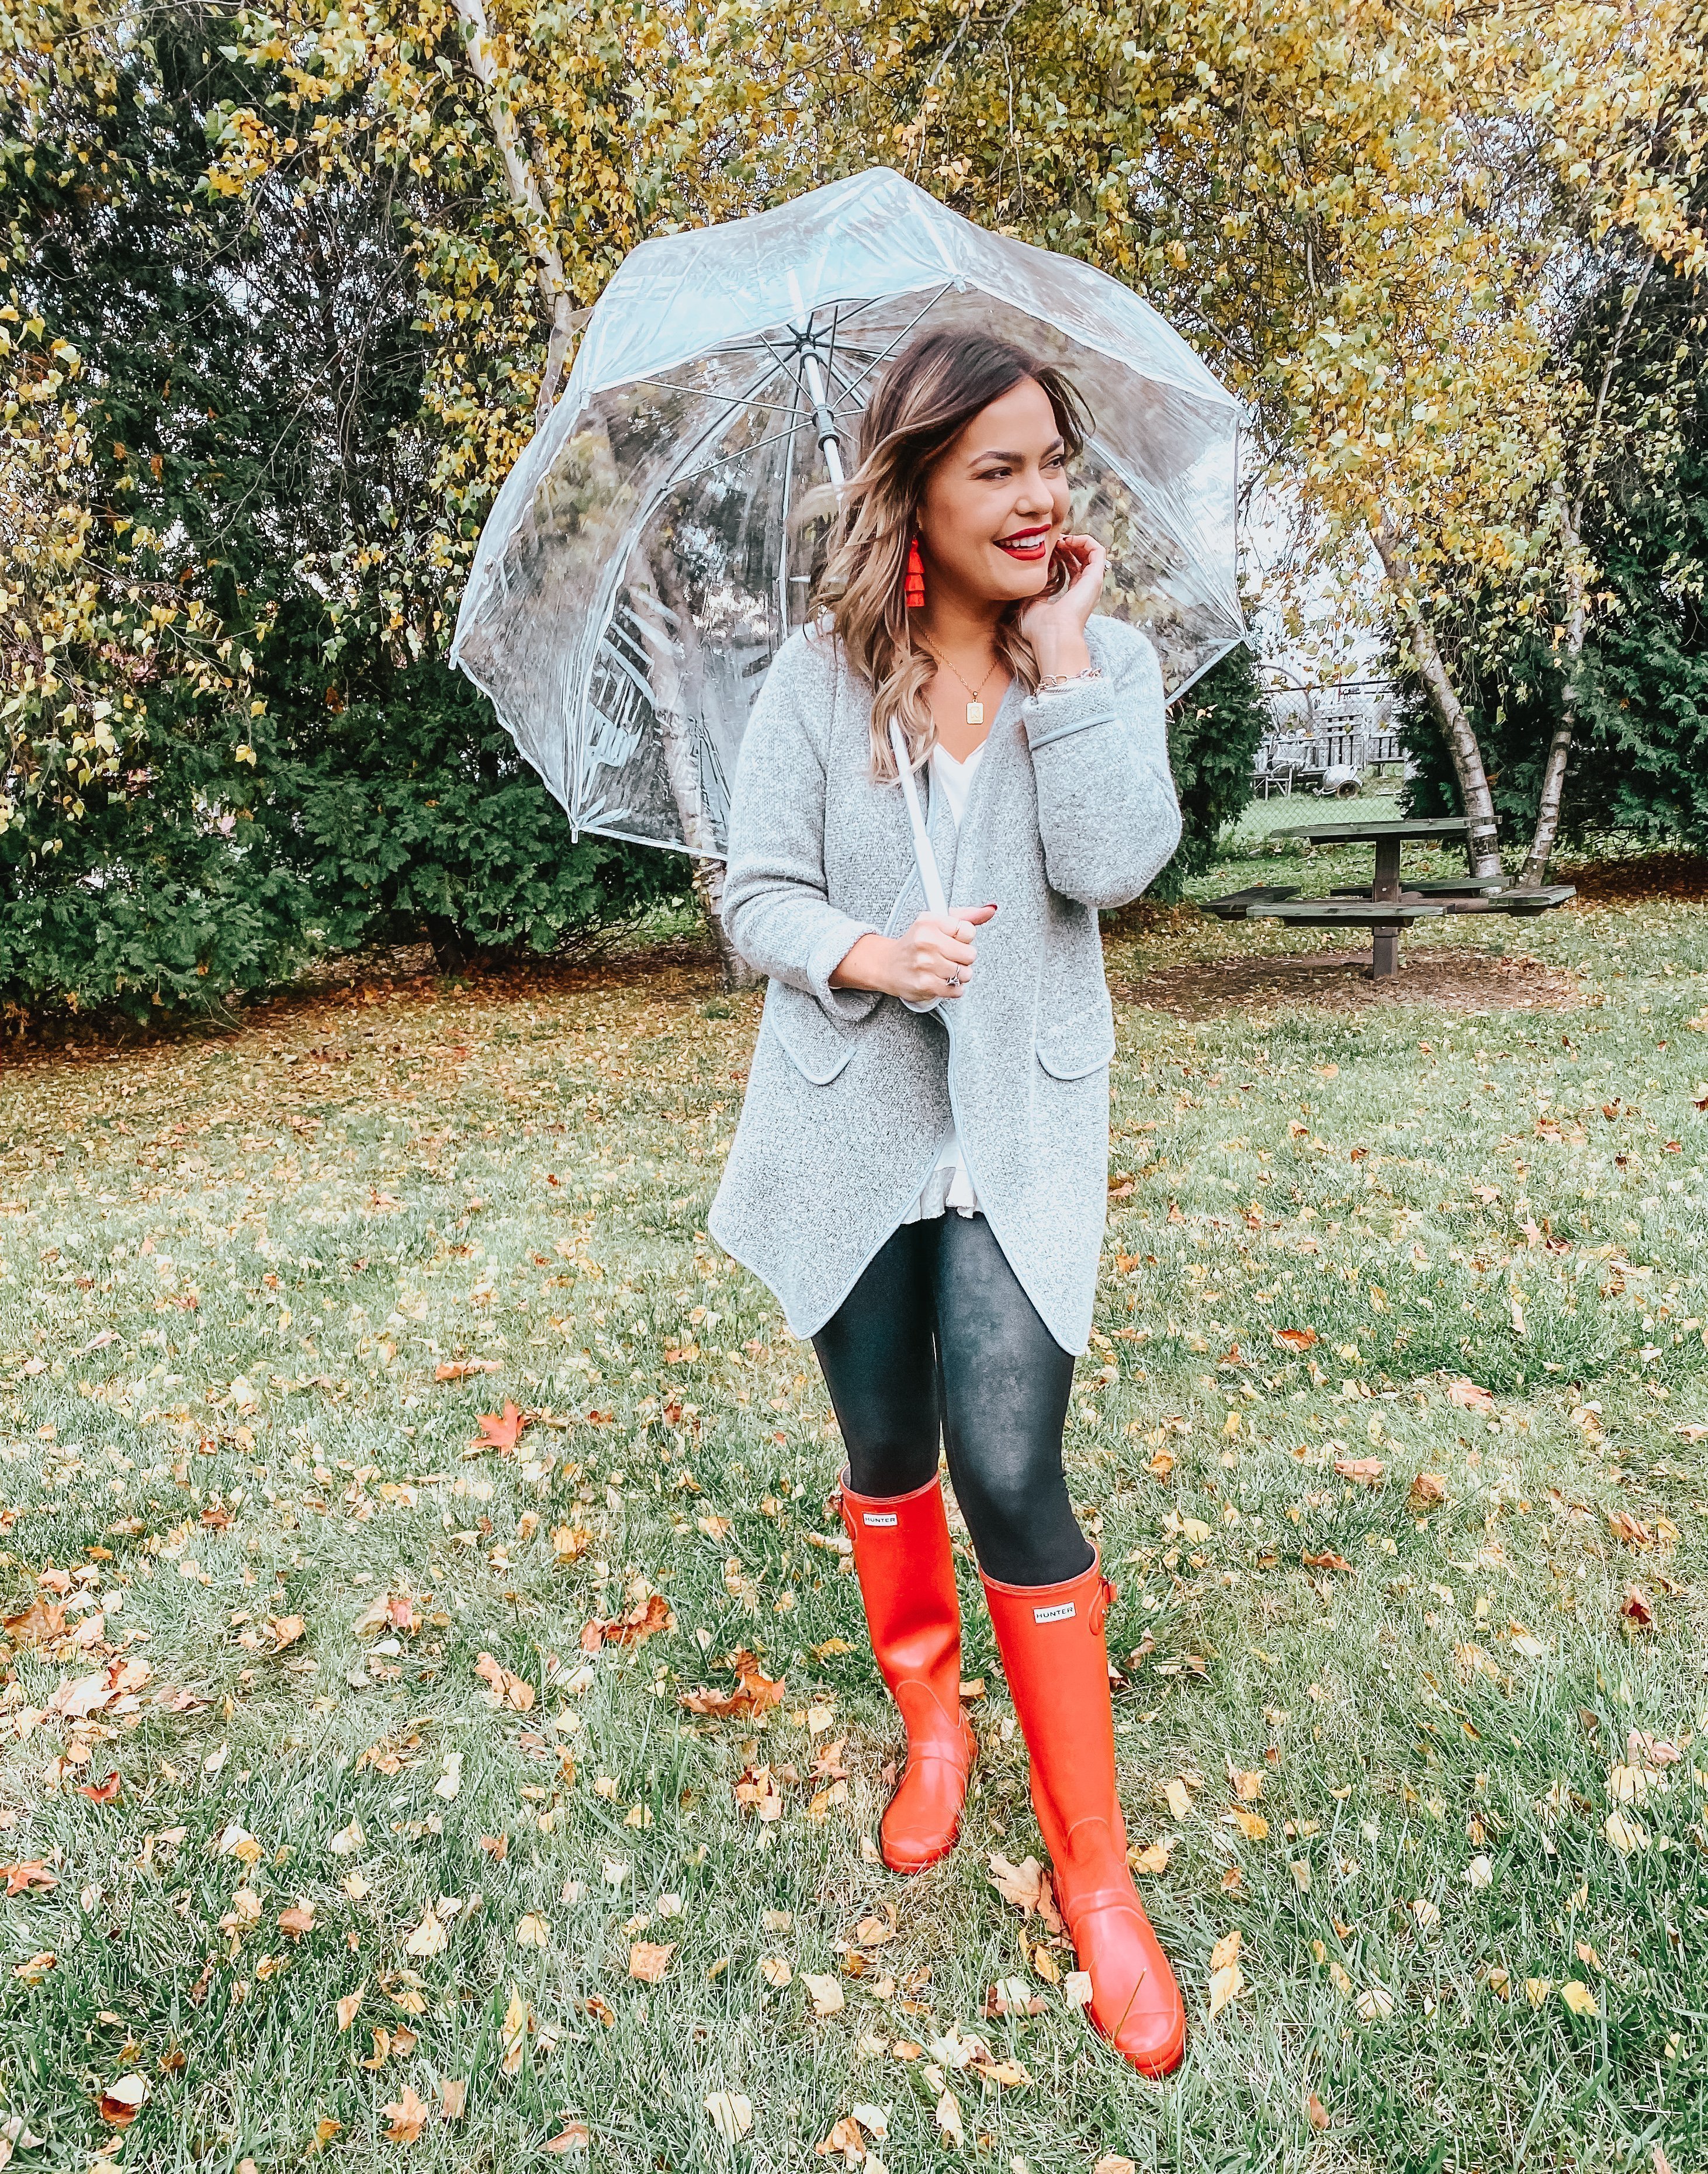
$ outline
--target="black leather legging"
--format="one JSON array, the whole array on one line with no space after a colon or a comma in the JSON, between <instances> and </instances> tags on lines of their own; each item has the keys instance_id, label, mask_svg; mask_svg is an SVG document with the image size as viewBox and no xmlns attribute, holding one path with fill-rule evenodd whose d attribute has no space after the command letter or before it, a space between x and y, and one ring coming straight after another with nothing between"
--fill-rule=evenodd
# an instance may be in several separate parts
<instances>
[{"instance_id":1,"label":"black leather legging","mask_svg":"<svg viewBox=\"0 0 1708 2174\"><path fill-rule=\"evenodd\" d=\"M855 1492L878 1497L907 1494L934 1476L943 1441L955 1493L983 1571L999 1582L1024 1586L1053 1585L1087 1569L1093 1554L1072 1512L1062 1463L1062 1438L1075 1361L1051 1337L1015 1277L985 1217L950 1213L899 1227L813 1341L840 1425Z\"/></svg>"}]
</instances>

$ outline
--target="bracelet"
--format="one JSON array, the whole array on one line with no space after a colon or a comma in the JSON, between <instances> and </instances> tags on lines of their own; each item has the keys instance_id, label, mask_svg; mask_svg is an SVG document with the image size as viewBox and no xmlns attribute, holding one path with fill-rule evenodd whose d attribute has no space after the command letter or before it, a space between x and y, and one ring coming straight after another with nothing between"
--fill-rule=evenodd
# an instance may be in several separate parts
<instances>
[{"instance_id":1,"label":"bracelet","mask_svg":"<svg viewBox=\"0 0 1708 2174\"><path fill-rule=\"evenodd\" d=\"M1050 676L1040 679L1036 691L1040 694L1052 693L1102 679L1105 676L1101 669L1094 664L1077 673Z\"/></svg>"}]
</instances>

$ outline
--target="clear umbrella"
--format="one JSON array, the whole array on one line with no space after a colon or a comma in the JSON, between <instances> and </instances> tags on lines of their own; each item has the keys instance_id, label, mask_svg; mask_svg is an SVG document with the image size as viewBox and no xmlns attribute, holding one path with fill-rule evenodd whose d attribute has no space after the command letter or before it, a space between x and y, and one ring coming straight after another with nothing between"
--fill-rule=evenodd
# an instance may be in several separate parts
<instances>
[{"instance_id":1,"label":"clear umbrella","mask_svg":"<svg viewBox=\"0 0 1708 2174\"><path fill-rule=\"evenodd\" d=\"M480 538L451 651L568 813L575 829L720 857L736 756L753 699L780 644L803 620L827 533L830 494L883 365L919 329L960 327L1000 333L1068 371L1092 410L1095 430L1073 478L1074 523L1105 541L1111 558L1102 608L1143 627L1158 649L1169 694L1176 695L1242 637L1235 544L1238 403L1167 324L1131 290L1087 265L975 227L888 169L877 168L745 220L648 241L628 256L589 317L565 392L504 485Z\"/></svg>"}]
</instances>

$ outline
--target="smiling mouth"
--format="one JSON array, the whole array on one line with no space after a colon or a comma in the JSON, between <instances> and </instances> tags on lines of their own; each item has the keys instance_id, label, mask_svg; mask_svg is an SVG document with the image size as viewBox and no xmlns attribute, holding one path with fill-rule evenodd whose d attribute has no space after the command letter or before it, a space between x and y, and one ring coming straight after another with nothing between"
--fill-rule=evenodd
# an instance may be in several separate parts
<instances>
[{"instance_id":1,"label":"smiling mouth","mask_svg":"<svg viewBox=\"0 0 1708 2174\"><path fill-rule=\"evenodd\" d=\"M1050 531L1047 526L994 539L997 547L1011 557L1024 560L1036 560L1045 556Z\"/></svg>"}]
</instances>

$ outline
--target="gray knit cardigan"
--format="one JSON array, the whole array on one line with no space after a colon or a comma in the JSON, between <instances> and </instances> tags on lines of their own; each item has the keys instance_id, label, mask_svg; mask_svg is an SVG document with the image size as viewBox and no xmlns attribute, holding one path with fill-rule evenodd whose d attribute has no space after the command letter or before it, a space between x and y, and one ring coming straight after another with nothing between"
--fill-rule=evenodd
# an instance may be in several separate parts
<instances>
[{"instance_id":1,"label":"gray knit cardigan","mask_svg":"<svg viewBox=\"0 0 1708 2174\"><path fill-rule=\"evenodd\" d=\"M1167 755L1163 688L1154 649L1143 635L1118 622L1094 617L1086 639L1104 679L1027 700L1012 685L992 727L958 830L940 796L930 796L927 824L951 906L996 902L999 912L978 932L976 976L965 998L922 1011L869 992L832 988L830 976L862 933L900 934L925 908L901 788L870 774L870 693L825 632L797 634L781 649L753 710L735 774L723 914L733 945L770 982L741 1117L708 1226L716 1241L776 1293L795 1334L810 1337L830 1317L921 1192L952 1112L981 1209L1051 1335L1070 1353L1087 1345L1106 1208L1109 1068L1115 1042L1096 914L1140 894L1175 851L1181 824Z\"/></svg>"}]
</instances>

